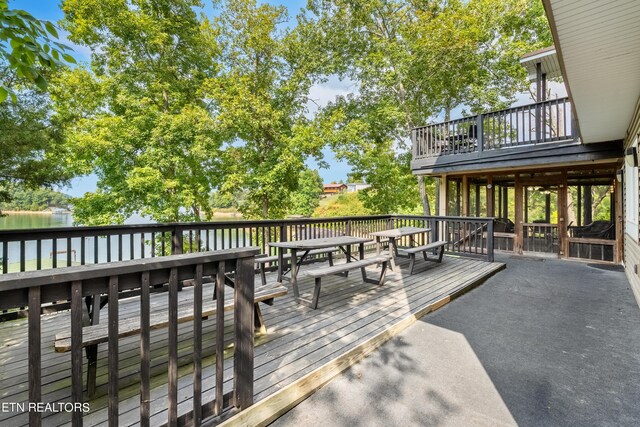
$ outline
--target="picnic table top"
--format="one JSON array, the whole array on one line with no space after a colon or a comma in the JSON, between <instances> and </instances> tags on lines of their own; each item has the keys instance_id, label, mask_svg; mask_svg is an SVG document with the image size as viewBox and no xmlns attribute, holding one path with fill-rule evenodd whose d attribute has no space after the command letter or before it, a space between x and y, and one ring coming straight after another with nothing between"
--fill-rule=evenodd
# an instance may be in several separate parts
<instances>
[{"instance_id":1,"label":"picnic table top","mask_svg":"<svg viewBox=\"0 0 640 427\"><path fill-rule=\"evenodd\" d=\"M371 235L381 237L399 238L400 237L413 235L423 233L429 232L432 230L429 228L424 228L408 226L398 228L370 233Z\"/></svg>"},{"instance_id":2,"label":"picnic table top","mask_svg":"<svg viewBox=\"0 0 640 427\"><path fill-rule=\"evenodd\" d=\"M340 246L364 243L368 243L372 240L368 238L349 236L338 236L334 237L330 237L281 242L274 242L270 243L270 246L289 249L304 250L327 248L334 246Z\"/></svg>"}]
</instances>

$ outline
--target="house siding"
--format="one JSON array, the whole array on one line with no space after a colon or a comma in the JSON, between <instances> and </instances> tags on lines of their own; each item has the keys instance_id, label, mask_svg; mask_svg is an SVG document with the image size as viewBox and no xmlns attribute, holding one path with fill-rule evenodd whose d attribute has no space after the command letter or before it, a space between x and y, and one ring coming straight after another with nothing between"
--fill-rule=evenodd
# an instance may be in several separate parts
<instances>
[{"instance_id":1,"label":"house siding","mask_svg":"<svg viewBox=\"0 0 640 427\"><path fill-rule=\"evenodd\" d=\"M631 183L624 181L625 188L623 194L625 197L623 210L625 215L624 222L625 226L624 241L624 264L625 272L637 302L640 307L640 243L628 233L632 230L627 230L628 225L626 220L626 216L630 209L635 209L638 213L640 209L639 205L630 206L626 197L628 185L633 185L640 193L640 182L635 182ZM633 144L636 137L640 132L640 101L636 107L635 113L628 130L624 145L625 150ZM625 173L628 167L627 162L624 162ZM638 230L634 230L633 234L637 234Z\"/></svg>"}]
</instances>

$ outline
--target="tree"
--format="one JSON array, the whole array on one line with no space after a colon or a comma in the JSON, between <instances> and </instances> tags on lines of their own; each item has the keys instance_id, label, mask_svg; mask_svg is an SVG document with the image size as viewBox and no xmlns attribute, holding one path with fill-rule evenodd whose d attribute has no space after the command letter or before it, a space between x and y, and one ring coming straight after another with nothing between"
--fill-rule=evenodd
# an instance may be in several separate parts
<instances>
[{"instance_id":1,"label":"tree","mask_svg":"<svg viewBox=\"0 0 640 427\"><path fill-rule=\"evenodd\" d=\"M288 208L289 215L297 215L310 216L319 204L320 197L323 192L323 182L317 170L306 169L299 173L298 183L298 187L295 191L291 193L291 201Z\"/></svg>"},{"instance_id":2,"label":"tree","mask_svg":"<svg viewBox=\"0 0 640 427\"><path fill-rule=\"evenodd\" d=\"M7 72L6 67L16 72L14 76L34 84L44 92L47 88L47 71L56 69L63 66L67 63L75 63L75 59L68 53L69 47L56 41L58 35L55 26L50 22L37 19L24 10L9 9L7 0L0 0L0 62L5 69L3 75ZM9 94L14 102L18 101L14 86L3 80L0 84L0 103L4 102Z\"/></svg>"},{"instance_id":3,"label":"tree","mask_svg":"<svg viewBox=\"0 0 640 427\"><path fill-rule=\"evenodd\" d=\"M57 80L54 92L58 119L66 123L66 139L71 151L67 161L76 173L95 173L99 178L97 191L75 200L74 219L85 224L120 223L135 211L159 221L198 220L211 215L210 194L221 183L220 148L222 141L217 123L211 116L211 101L201 90L204 81L216 75L219 51L211 23L205 18L199 17L194 9L202 6L198 0L143 0L130 3L117 0L66 0L61 4L65 15L62 25L70 32L70 40L93 49L91 71L79 68L70 71Z\"/></svg>"},{"instance_id":4,"label":"tree","mask_svg":"<svg viewBox=\"0 0 640 427\"><path fill-rule=\"evenodd\" d=\"M219 122L228 145L224 153L225 167L225 180L221 188L222 192L231 193L241 190L246 197L238 208L247 218L278 218L286 214L292 191L297 187L299 172L304 169L304 161L310 154L320 158L322 143L313 132L305 115L309 89L314 80L313 72L318 52L305 42L304 25L291 29L280 29L281 24L287 20L286 9L265 4L258 6L251 0L231 0L224 3L220 15L215 22L222 50L220 75L209 80L205 90L215 105L215 119Z\"/></svg>"},{"instance_id":5,"label":"tree","mask_svg":"<svg viewBox=\"0 0 640 427\"><path fill-rule=\"evenodd\" d=\"M355 148L353 140L344 139L333 142L339 153L348 154L350 164L371 184L369 206L376 212L387 211L392 205L407 206L414 204L415 191L398 192L394 203L388 198L395 193L396 180L409 184L410 171L407 154L409 130L419 124L423 124L443 113L446 121L454 107L463 104L475 111L500 107L511 102L515 93L524 87L524 73L517 60L525 52L551 43L550 33L544 22L544 14L540 0L488 0L415 2L400 0L311 0L309 7L315 17L308 20L314 23L313 44L324 47L328 61L324 65L326 73L335 73L358 84L358 94L328 106L324 118L334 125L342 119L353 120L353 116L340 110L359 109L361 125L376 130L374 139L360 138L361 145ZM390 181L379 175L379 171L388 171L393 162L396 166L397 179ZM424 192L423 205L428 206ZM376 123L382 118L385 126Z\"/></svg>"}]
</instances>

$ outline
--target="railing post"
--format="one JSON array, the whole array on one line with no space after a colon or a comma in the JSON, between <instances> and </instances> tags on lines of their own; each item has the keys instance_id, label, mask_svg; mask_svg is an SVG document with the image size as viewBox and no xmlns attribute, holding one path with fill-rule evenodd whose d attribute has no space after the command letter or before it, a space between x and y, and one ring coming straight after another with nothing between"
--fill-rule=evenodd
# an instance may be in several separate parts
<instances>
[{"instance_id":1,"label":"railing post","mask_svg":"<svg viewBox=\"0 0 640 427\"><path fill-rule=\"evenodd\" d=\"M477 141L477 151L481 153L482 152L483 152L484 139L483 118L483 114L478 114L477 117L476 127L477 137L476 135Z\"/></svg>"},{"instance_id":2,"label":"railing post","mask_svg":"<svg viewBox=\"0 0 640 427\"><path fill-rule=\"evenodd\" d=\"M490 262L494 262L494 219L490 218L487 223L487 260Z\"/></svg>"},{"instance_id":3,"label":"railing post","mask_svg":"<svg viewBox=\"0 0 640 427\"><path fill-rule=\"evenodd\" d=\"M347 220L345 228L345 232L347 236L351 236L352 222L351 220Z\"/></svg>"},{"instance_id":4,"label":"railing post","mask_svg":"<svg viewBox=\"0 0 640 427\"><path fill-rule=\"evenodd\" d=\"M182 231L180 227L176 226L171 232L172 239L171 250L171 255L179 254L183 254L183 240Z\"/></svg>"},{"instance_id":5,"label":"railing post","mask_svg":"<svg viewBox=\"0 0 640 427\"><path fill-rule=\"evenodd\" d=\"M235 341L234 364L234 405L241 410L253 405L254 359L254 259L253 256L237 260L236 281L234 291L234 315Z\"/></svg>"},{"instance_id":6,"label":"railing post","mask_svg":"<svg viewBox=\"0 0 640 427\"><path fill-rule=\"evenodd\" d=\"M414 159L418 157L418 146L417 135L417 131L415 128L411 130L412 152L412 158Z\"/></svg>"}]
</instances>

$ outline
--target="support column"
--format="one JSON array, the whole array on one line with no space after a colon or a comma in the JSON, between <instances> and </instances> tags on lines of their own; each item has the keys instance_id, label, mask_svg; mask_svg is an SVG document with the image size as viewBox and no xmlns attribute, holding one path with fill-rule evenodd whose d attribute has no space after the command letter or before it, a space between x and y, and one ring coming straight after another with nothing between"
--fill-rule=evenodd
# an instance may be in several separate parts
<instances>
[{"instance_id":1,"label":"support column","mask_svg":"<svg viewBox=\"0 0 640 427\"><path fill-rule=\"evenodd\" d=\"M486 195L486 201L487 217L495 217L495 208L494 210L495 202L495 197L493 184L492 180L492 176L489 175L487 178Z\"/></svg>"},{"instance_id":2,"label":"support column","mask_svg":"<svg viewBox=\"0 0 640 427\"><path fill-rule=\"evenodd\" d=\"M523 187L520 179L520 175L516 173L515 178L515 192L514 190L515 198L515 229L514 252L517 254L522 254L523 250L523 243L524 239L523 232Z\"/></svg>"},{"instance_id":3,"label":"support column","mask_svg":"<svg viewBox=\"0 0 640 427\"><path fill-rule=\"evenodd\" d=\"M437 216L438 214L439 216L440 208L440 202L441 204L439 192L440 188L440 177L435 177L435 193L434 202L435 208L433 214Z\"/></svg>"},{"instance_id":4,"label":"support column","mask_svg":"<svg viewBox=\"0 0 640 427\"><path fill-rule=\"evenodd\" d=\"M578 185L577 188L577 200L578 201L574 202L577 208L577 226L581 226L582 224L582 202L583 204L582 197L582 185Z\"/></svg>"},{"instance_id":5,"label":"support column","mask_svg":"<svg viewBox=\"0 0 640 427\"><path fill-rule=\"evenodd\" d=\"M461 184L459 180L456 180L456 214L457 216L461 216Z\"/></svg>"},{"instance_id":6,"label":"support column","mask_svg":"<svg viewBox=\"0 0 640 427\"><path fill-rule=\"evenodd\" d=\"M545 195L545 221L546 223L550 223L551 219L551 195L550 193Z\"/></svg>"},{"instance_id":7,"label":"support column","mask_svg":"<svg viewBox=\"0 0 640 427\"><path fill-rule=\"evenodd\" d=\"M462 184L461 188L462 194L462 207L461 216L469 216L469 209L470 211L469 202L469 193L470 193L469 189L468 176L463 174L462 180Z\"/></svg>"},{"instance_id":8,"label":"support column","mask_svg":"<svg viewBox=\"0 0 640 427\"><path fill-rule=\"evenodd\" d=\"M438 214L440 216L447 216L448 194L448 181L446 175L439 178L438 195L439 204L438 209L439 207Z\"/></svg>"},{"instance_id":9,"label":"support column","mask_svg":"<svg viewBox=\"0 0 640 427\"><path fill-rule=\"evenodd\" d=\"M558 189L558 223L559 245L559 256L563 258L568 257L568 227L567 220L568 216L567 175L566 171L562 171L561 183Z\"/></svg>"},{"instance_id":10,"label":"support column","mask_svg":"<svg viewBox=\"0 0 640 427\"><path fill-rule=\"evenodd\" d=\"M583 225L587 225L592 223L592 203L593 205L592 196L592 189L591 185L584 185L583 203L583 214L584 218Z\"/></svg>"},{"instance_id":11,"label":"support column","mask_svg":"<svg viewBox=\"0 0 640 427\"><path fill-rule=\"evenodd\" d=\"M498 217L502 218L503 216L502 208L503 208L502 198L503 194L502 187L498 186L497 190L496 188L498 198L497 203L497 207Z\"/></svg>"},{"instance_id":12,"label":"support column","mask_svg":"<svg viewBox=\"0 0 640 427\"><path fill-rule=\"evenodd\" d=\"M480 184L476 184L475 189L475 215L476 217L480 217Z\"/></svg>"},{"instance_id":13,"label":"support column","mask_svg":"<svg viewBox=\"0 0 640 427\"><path fill-rule=\"evenodd\" d=\"M504 186L503 189L504 194L502 198L503 208L503 213L502 217L504 218L508 218L509 217L508 206L508 186Z\"/></svg>"},{"instance_id":14,"label":"support column","mask_svg":"<svg viewBox=\"0 0 640 427\"><path fill-rule=\"evenodd\" d=\"M528 188L526 185L524 188L524 222L527 223L529 222L528 213L528 203L529 193Z\"/></svg>"}]
</instances>

